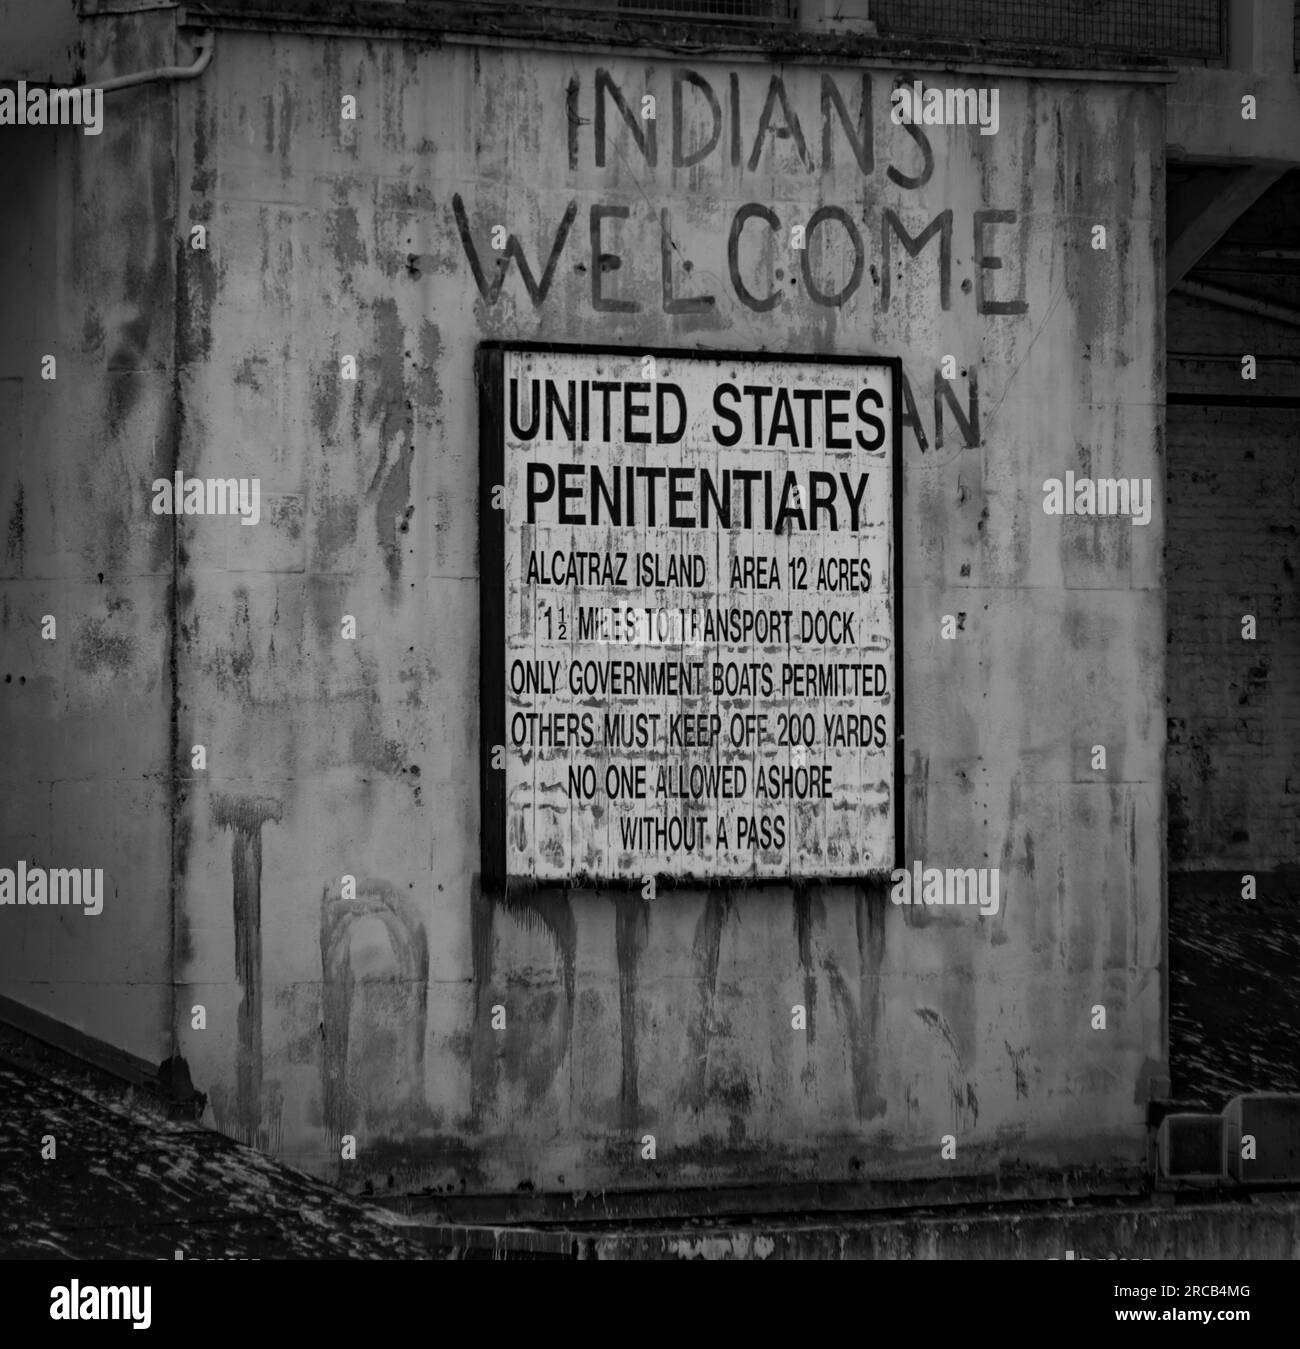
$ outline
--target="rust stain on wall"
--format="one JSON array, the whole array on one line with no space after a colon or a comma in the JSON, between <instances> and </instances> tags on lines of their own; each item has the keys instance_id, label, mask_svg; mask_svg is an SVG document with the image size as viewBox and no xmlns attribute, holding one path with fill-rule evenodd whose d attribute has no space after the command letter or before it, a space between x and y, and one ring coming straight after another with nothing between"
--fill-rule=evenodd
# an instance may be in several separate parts
<instances>
[{"instance_id":1,"label":"rust stain on wall","mask_svg":"<svg viewBox=\"0 0 1300 1349\"><path fill-rule=\"evenodd\" d=\"M718 972L722 935L733 914L734 894L728 890L710 890L705 897L703 910L696 924L692 954L696 991L696 1005L687 1028L688 1046L687 1066L679 1096L679 1103L697 1112L703 1110L707 1096L709 1047L712 1034L718 983Z\"/></svg>"},{"instance_id":2,"label":"rust stain on wall","mask_svg":"<svg viewBox=\"0 0 1300 1349\"><path fill-rule=\"evenodd\" d=\"M819 924L825 924L825 908L820 899L815 900L811 889L806 886L796 886L793 895L793 908L798 962L804 974L804 1001L807 1025L807 1039L810 1046L815 1044L817 985L812 952L812 931L815 917ZM810 1075L813 1071L811 1058L805 1072Z\"/></svg>"},{"instance_id":3,"label":"rust stain on wall","mask_svg":"<svg viewBox=\"0 0 1300 1349\"><path fill-rule=\"evenodd\" d=\"M493 984L497 913L510 916L527 931L545 933L553 943L560 968L560 994L524 1016L517 1008L508 1020L502 1059L507 1077L524 1080L530 1097L536 1100L551 1083L572 1048L576 993L577 922L567 895L556 891L538 891L496 896L484 893L476 873L472 879L470 896L472 968L475 997L475 1023L470 1047L472 1110L479 1121L496 1093L498 1039L491 1027L491 1006L502 1000Z\"/></svg>"},{"instance_id":4,"label":"rust stain on wall","mask_svg":"<svg viewBox=\"0 0 1300 1349\"><path fill-rule=\"evenodd\" d=\"M577 922L567 895L559 892L540 892L530 895L511 895L499 907L527 931L544 933L552 942L559 965L560 985L558 992L534 993L528 1018L517 1014L507 1023L502 1062L507 1079L524 1081L530 1098L535 1100L548 1089L572 1048L575 1009Z\"/></svg>"},{"instance_id":5,"label":"rust stain on wall","mask_svg":"<svg viewBox=\"0 0 1300 1349\"><path fill-rule=\"evenodd\" d=\"M638 895L620 895L615 898L615 936L619 991L621 1050L621 1072L620 1103L624 1122L629 1128L636 1125L640 1112L639 1080L637 1050L638 1014L638 963L648 939L650 904Z\"/></svg>"},{"instance_id":6,"label":"rust stain on wall","mask_svg":"<svg viewBox=\"0 0 1300 1349\"><path fill-rule=\"evenodd\" d=\"M22 574L24 562L25 541L24 490L20 480L16 488L13 504L7 525L6 542L6 555L18 575Z\"/></svg>"},{"instance_id":7,"label":"rust stain on wall","mask_svg":"<svg viewBox=\"0 0 1300 1349\"><path fill-rule=\"evenodd\" d=\"M1005 1048L1011 1063L1014 1074L1016 1099L1027 1098L1029 1094L1026 1075L1023 1066L1023 1060L1028 1051L1028 1046L1014 1051L1009 1043L1004 1042Z\"/></svg>"},{"instance_id":8,"label":"rust stain on wall","mask_svg":"<svg viewBox=\"0 0 1300 1349\"><path fill-rule=\"evenodd\" d=\"M267 797L215 796L211 806L214 827L232 830L232 895L236 979L243 993L237 1020L236 1109L243 1141L254 1143L259 1139L262 1120L262 945L261 941L262 831L265 822L280 823L282 808L280 801Z\"/></svg>"},{"instance_id":9,"label":"rust stain on wall","mask_svg":"<svg viewBox=\"0 0 1300 1349\"><path fill-rule=\"evenodd\" d=\"M365 493L374 503L377 536L390 582L389 595L394 598L403 567L398 528L409 501L414 450L414 406L406 377L404 344L406 340L395 300L383 297L373 303L374 343L364 357L363 366L374 385L367 415L378 436L378 461Z\"/></svg>"},{"instance_id":10,"label":"rust stain on wall","mask_svg":"<svg viewBox=\"0 0 1300 1349\"><path fill-rule=\"evenodd\" d=\"M135 644L129 635L113 631L106 619L84 619L78 628L74 642L73 655L74 662L79 669L87 673L93 673L100 670L119 675L125 674L134 667L137 654Z\"/></svg>"},{"instance_id":11,"label":"rust stain on wall","mask_svg":"<svg viewBox=\"0 0 1300 1349\"><path fill-rule=\"evenodd\" d=\"M354 1131L362 1118L373 1127L412 1122L427 1113L424 1107L424 1067L430 956L424 927L416 902L381 879L357 878L355 898L343 898L341 886L325 887L321 895L320 944L322 979L322 1036L321 1069L325 1122L330 1150L337 1155L342 1134ZM376 918L386 934L391 958L388 975L367 974L361 982L368 986L383 984L382 1023L376 1025L367 1015L369 1003L357 1008L359 982L353 969L352 936L359 919ZM352 1025L357 1009L365 1038L359 1045L352 1042Z\"/></svg>"}]
</instances>

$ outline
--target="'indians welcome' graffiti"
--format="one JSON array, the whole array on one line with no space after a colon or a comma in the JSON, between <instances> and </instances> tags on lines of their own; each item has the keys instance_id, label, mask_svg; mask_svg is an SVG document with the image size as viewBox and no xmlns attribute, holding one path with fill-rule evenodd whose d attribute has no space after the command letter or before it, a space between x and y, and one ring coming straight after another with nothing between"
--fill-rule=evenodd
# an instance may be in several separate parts
<instances>
[{"instance_id":1,"label":"'indians welcome' graffiti","mask_svg":"<svg viewBox=\"0 0 1300 1349\"><path fill-rule=\"evenodd\" d=\"M577 193L536 247L535 264L515 230L491 219L473 218L459 192L451 198L455 227L484 305L497 305L513 270L534 307L547 303L565 254L579 252L576 267L594 313L634 314L654 307L707 324L718 313L720 283L725 276L731 301L759 315L785 303L837 309L849 304L869 274L881 312L897 303L902 262L927 256L935 265L920 269L939 309L947 312L966 294L980 316L1025 315L1023 226L1019 210L981 204L962 218L949 206L920 221L907 196L922 190L935 174L935 150L925 126L891 117L887 99L874 108L871 75L801 77L792 87L812 106L800 108L781 74L771 74L761 105L734 70L715 83L693 69L673 69L666 110L651 92L632 92L599 67L589 92L575 73L564 92L569 173L614 168L671 195L673 205L657 204L641 190L641 199L587 202ZM768 189L776 172L807 176L809 189L803 200L726 202L725 228L691 236L691 246L714 256L687 257L674 218L688 189L655 181L660 172L705 174L703 195L734 201L737 187L761 168ZM945 405L967 446L980 444L978 390L972 369L964 408L949 380L956 371L934 372L934 440L942 448ZM637 289L628 259L644 259L646 224L658 238L658 293ZM848 172L858 189L851 205L818 203L817 179L833 172L842 183ZM904 381L902 417L923 450L928 447L911 387ZM970 278L953 286L954 250L971 259ZM952 127L939 134L979 142L979 127ZM858 85L847 97L840 81Z\"/></svg>"}]
</instances>

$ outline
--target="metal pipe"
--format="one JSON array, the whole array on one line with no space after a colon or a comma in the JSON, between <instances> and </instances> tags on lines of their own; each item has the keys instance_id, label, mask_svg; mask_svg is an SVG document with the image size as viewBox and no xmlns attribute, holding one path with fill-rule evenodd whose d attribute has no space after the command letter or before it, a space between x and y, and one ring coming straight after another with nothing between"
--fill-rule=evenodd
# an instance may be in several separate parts
<instances>
[{"instance_id":1,"label":"metal pipe","mask_svg":"<svg viewBox=\"0 0 1300 1349\"><path fill-rule=\"evenodd\" d=\"M197 45L199 54L193 65L164 67L87 84L85 88L110 92L161 80L185 80L198 78L211 62L214 52L214 32L207 29L200 37Z\"/></svg>"},{"instance_id":2,"label":"metal pipe","mask_svg":"<svg viewBox=\"0 0 1300 1349\"><path fill-rule=\"evenodd\" d=\"M1215 285L1198 281L1182 280L1174 286L1175 291L1216 304L1295 326L1300 326L1300 309L1295 308Z\"/></svg>"}]
</instances>

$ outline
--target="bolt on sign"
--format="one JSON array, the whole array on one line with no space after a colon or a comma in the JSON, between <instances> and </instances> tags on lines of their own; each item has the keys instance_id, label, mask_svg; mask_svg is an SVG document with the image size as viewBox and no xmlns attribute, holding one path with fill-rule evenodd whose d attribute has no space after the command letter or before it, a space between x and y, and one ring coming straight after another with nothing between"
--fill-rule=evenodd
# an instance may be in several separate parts
<instances>
[{"instance_id":1,"label":"bolt on sign","mask_svg":"<svg viewBox=\"0 0 1300 1349\"><path fill-rule=\"evenodd\" d=\"M810 358L486 344L480 348L483 871L484 885L664 881L863 879L890 873L901 854L899 633L899 364L896 359Z\"/></svg>"}]
</instances>

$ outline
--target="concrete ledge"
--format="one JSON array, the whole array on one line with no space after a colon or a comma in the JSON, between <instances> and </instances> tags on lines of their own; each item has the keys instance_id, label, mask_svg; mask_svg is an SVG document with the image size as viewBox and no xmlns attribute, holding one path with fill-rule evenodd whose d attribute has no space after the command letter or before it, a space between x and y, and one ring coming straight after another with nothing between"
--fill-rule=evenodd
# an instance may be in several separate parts
<instances>
[{"instance_id":1,"label":"concrete ledge","mask_svg":"<svg viewBox=\"0 0 1300 1349\"><path fill-rule=\"evenodd\" d=\"M427 0L415 6L399 0L194 0L177 8L180 25L219 29L404 38L437 43L452 36L537 47L540 43L664 53L679 60L711 54L758 53L766 59L840 60L922 68L928 63L971 69L993 65L1046 79L1057 73L1079 78L1089 72L1123 81L1177 78L1170 61L1146 53L1029 43L956 40L946 35L880 35L867 31L818 30L783 22L728 21L725 15L696 16L686 25L683 16L597 9L542 10L525 4L466 5L456 0ZM80 0L81 16L111 16L116 10L110 0Z\"/></svg>"},{"instance_id":2,"label":"concrete ledge","mask_svg":"<svg viewBox=\"0 0 1300 1349\"><path fill-rule=\"evenodd\" d=\"M677 1186L656 1190L611 1190L594 1193L528 1191L503 1194L416 1194L375 1196L370 1200L425 1228L504 1230L514 1231L556 1228L578 1231L612 1225L665 1227L693 1222L734 1224L796 1222L827 1215L826 1221L849 1221L872 1214L884 1216L925 1210L1010 1211L1022 1206L1142 1200L1150 1190L1146 1168L1114 1168L1102 1170L1004 1170L999 1173L886 1181L833 1181Z\"/></svg>"},{"instance_id":3,"label":"concrete ledge","mask_svg":"<svg viewBox=\"0 0 1300 1349\"><path fill-rule=\"evenodd\" d=\"M1300 1259L1300 1196L1254 1196L1251 1200L1170 1205L1158 1202L1065 1208L1044 1212L1025 1207L1014 1213L947 1215L778 1223L762 1222L588 1231L439 1225L422 1230L432 1253L445 1258L655 1260L696 1259L812 1259L999 1260Z\"/></svg>"}]
</instances>

